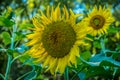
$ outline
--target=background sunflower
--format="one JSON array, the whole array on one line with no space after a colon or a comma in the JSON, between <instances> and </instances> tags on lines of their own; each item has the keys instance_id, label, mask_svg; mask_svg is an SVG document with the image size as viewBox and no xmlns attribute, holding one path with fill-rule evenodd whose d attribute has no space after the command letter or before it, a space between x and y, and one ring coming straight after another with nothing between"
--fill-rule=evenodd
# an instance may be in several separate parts
<instances>
[{"instance_id":1,"label":"background sunflower","mask_svg":"<svg viewBox=\"0 0 120 80\"><path fill-rule=\"evenodd\" d=\"M100 5L97 9L97 6L95 6L92 11L92 13L91 11L88 15L88 17L86 17L83 21L85 25L86 27L87 25L87 29L90 30L90 34L94 35L95 36L98 34L102 34L107 33L107 29L108 29L110 24L113 23L114 19L114 18L111 13L110 9L106 9L105 6L103 9Z\"/></svg>"}]
</instances>

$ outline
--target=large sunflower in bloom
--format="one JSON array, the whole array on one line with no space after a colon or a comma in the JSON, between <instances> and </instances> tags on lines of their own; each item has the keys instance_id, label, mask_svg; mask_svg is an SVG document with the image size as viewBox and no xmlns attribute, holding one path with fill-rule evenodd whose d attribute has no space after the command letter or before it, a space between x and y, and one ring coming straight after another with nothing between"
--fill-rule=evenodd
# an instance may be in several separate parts
<instances>
[{"instance_id":1,"label":"large sunflower in bloom","mask_svg":"<svg viewBox=\"0 0 120 80\"><path fill-rule=\"evenodd\" d=\"M111 13L110 9L105 9L105 6L103 9L100 5L98 9L96 6L95 6L90 14L88 14L88 18L87 16L83 21L83 22L85 25L86 27L87 25L87 30L88 30L91 32L89 33L95 36L98 34L102 34L107 33L107 29L108 29L110 24L114 21L114 19Z\"/></svg>"},{"instance_id":2,"label":"large sunflower in bloom","mask_svg":"<svg viewBox=\"0 0 120 80\"><path fill-rule=\"evenodd\" d=\"M60 10L59 4L54 10L53 6L51 11L50 7L47 7L46 14L46 16L41 10L41 16L38 16L38 15L33 18L33 20L32 20L35 27L32 29L34 30L32 34L27 35L27 38L31 40L26 44L29 46L31 46L30 50L27 51L31 57L35 58L35 61L43 64L42 66L48 70L50 70L51 73L54 74L59 71L62 74L64 71L66 67L66 66L70 66L72 64L76 65L76 57L79 57L79 47L82 42L82 39L85 35L84 31L81 29L80 25L77 25L76 22L76 18L81 15L79 13L78 15L73 13L71 9L69 14L65 6Z\"/></svg>"}]
</instances>

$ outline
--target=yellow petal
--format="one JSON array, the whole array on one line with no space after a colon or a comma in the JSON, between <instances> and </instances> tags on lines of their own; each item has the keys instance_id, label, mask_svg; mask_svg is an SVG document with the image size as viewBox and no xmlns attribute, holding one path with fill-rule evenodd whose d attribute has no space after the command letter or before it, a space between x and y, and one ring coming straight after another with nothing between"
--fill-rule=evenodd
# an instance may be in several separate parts
<instances>
[{"instance_id":1,"label":"yellow petal","mask_svg":"<svg viewBox=\"0 0 120 80\"><path fill-rule=\"evenodd\" d=\"M40 19L36 16L32 18L33 24L38 31L44 30L44 27L39 20Z\"/></svg>"},{"instance_id":2,"label":"yellow petal","mask_svg":"<svg viewBox=\"0 0 120 80\"><path fill-rule=\"evenodd\" d=\"M32 57L37 58L40 56L42 56L42 55L45 51L45 49L43 48L39 50L38 50L32 54Z\"/></svg>"},{"instance_id":3,"label":"yellow petal","mask_svg":"<svg viewBox=\"0 0 120 80\"><path fill-rule=\"evenodd\" d=\"M52 58L50 61L48 69L46 71L50 70L51 74L55 74L56 66L58 59L56 58Z\"/></svg>"},{"instance_id":4,"label":"yellow petal","mask_svg":"<svg viewBox=\"0 0 120 80\"><path fill-rule=\"evenodd\" d=\"M35 44L41 39L37 38L35 39L33 39L27 43L25 44L28 46L30 46Z\"/></svg>"},{"instance_id":5,"label":"yellow petal","mask_svg":"<svg viewBox=\"0 0 120 80\"><path fill-rule=\"evenodd\" d=\"M63 56L65 57L61 59L61 63L62 63L61 67L59 67L59 70L61 74L63 74L67 65L68 61L68 56Z\"/></svg>"},{"instance_id":6,"label":"yellow petal","mask_svg":"<svg viewBox=\"0 0 120 80\"><path fill-rule=\"evenodd\" d=\"M48 56L45 61L43 65L43 67L47 66L48 65L51 58L51 56Z\"/></svg>"},{"instance_id":7,"label":"yellow petal","mask_svg":"<svg viewBox=\"0 0 120 80\"><path fill-rule=\"evenodd\" d=\"M41 37L41 32L36 32L33 34L29 34L28 33L27 38L31 39L39 37L37 36Z\"/></svg>"},{"instance_id":8,"label":"yellow petal","mask_svg":"<svg viewBox=\"0 0 120 80\"><path fill-rule=\"evenodd\" d=\"M36 58L38 59L34 62L41 62L47 57L48 53L46 52L44 53L42 53L44 54L38 57L40 58Z\"/></svg>"},{"instance_id":9,"label":"yellow petal","mask_svg":"<svg viewBox=\"0 0 120 80\"><path fill-rule=\"evenodd\" d=\"M71 54L69 61L71 61L69 62L75 65L75 67L77 67L76 58L76 56L72 56Z\"/></svg>"},{"instance_id":10,"label":"yellow petal","mask_svg":"<svg viewBox=\"0 0 120 80\"><path fill-rule=\"evenodd\" d=\"M55 10L55 15L56 13L55 18L56 20L54 21L58 20L62 19L61 18L60 6L60 2Z\"/></svg>"},{"instance_id":11,"label":"yellow petal","mask_svg":"<svg viewBox=\"0 0 120 80\"><path fill-rule=\"evenodd\" d=\"M46 13L48 18L50 18L50 6L47 7L47 12Z\"/></svg>"},{"instance_id":12,"label":"yellow petal","mask_svg":"<svg viewBox=\"0 0 120 80\"><path fill-rule=\"evenodd\" d=\"M64 15L65 15L67 21L69 18L69 14L67 10L66 6L64 6L63 11Z\"/></svg>"}]
</instances>

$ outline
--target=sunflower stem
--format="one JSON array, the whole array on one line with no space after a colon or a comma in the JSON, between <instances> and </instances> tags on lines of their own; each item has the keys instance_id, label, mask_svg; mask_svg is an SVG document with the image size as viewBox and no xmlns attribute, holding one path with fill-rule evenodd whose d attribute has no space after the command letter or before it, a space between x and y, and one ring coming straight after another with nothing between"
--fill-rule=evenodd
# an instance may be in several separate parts
<instances>
[{"instance_id":1,"label":"sunflower stem","mask_svg":"<svg viewBox=\"0 0 120 80\"><path fill-rule=\"evenodd\" d=\"M11 64L16 60L19 58L23 56L24 55L20 55L16 57L11 61Z\"/></svg>"},{"instance_id":2,"label":"sunflower stem","mask_svg":"<svg viewBox=\"0 0 120 80\"><path fill-rule=\"evenodd\" d=\"M101 39L101 50L104 55L106 52L105 46L104 39Z\"/></svg>"},{"instance_id":3,"label":"sunflower stem","mask_svg":"<svg viewBox=\"0 0 120 80\"><path fill-rule=\"evenodd\" d=\"M3 80L8 80L10 68L11 66L11 62L12 56L8 54L8 59L6 71L5 75L5 79Z\"/></svg>"},{"instance_id":4,"label":"sunflower stem","mask_svg":"<svg viewBox=\"0 0 120 80\"><path fill-rule=\"evenodd\" d=\"M31 67L34 68L30 71L24 74L15 80L20 80L34 71L35 71L35 67L33 66ZM31 79L30 78L30 80L31 80Z\"/></svg>"},{"instance_id":5,"label":"sunflower stem","mask_svg":"<svg viewBox=\"0 0 120 80\"><path fill-rule=\"evenodd\" d=\"M10 53L8 53L8 59L7 66L5 74L5 76L4 80L8 80L9 76L9 74L11 66L12 62L11 64L12 58L12 54ZM14 50L14 42L16 29L16 26L14 24L13 28L11 40L10 50Z\"/></svg>"},{"instance_id":6,"label":"sunflower stem","mask_svg":"<svg viewBox=\"0 0 120 80\"><path fill-rule=\"evenodd\" d=\"M32 72L33 71L30 71L24 74L15 80L20 80Z\"/></svg>"},{"instance_id":7,"label":"sunflower stem","mask_svg":"<svg viewBox=\"0 0 120 80\"><path fill-rule=\"evenodd\" d=\"M3 80L4 78L4 77L0 72L0 76Z\"/></svg>"},{"instance_id":8,"label":"sunflower stem","mask_svg":"<svg viewBox=\"0 0 120 80\"><path fill-rule=\"evenodd\" d=\"M14 42L16 29L16 26L14 24L13 29L11 41L10 49L13 50L14 50Z\"/></svg>"},{"instance_id":9,"label":"sunflower stem","mask_svg":"<svg viewBox=\"0 0 120 80\"><path fill-rule=\"evenodd\" d=\"M85 69L85 67L82 67L81 69L76 72L75 73L71 79L69 80L75 80L75 78L81 71Z\"/></svg>"},{"instance_id":10,"label":"sunflower stem","mask_svg":"<svg viewBox=\"0 0 120 80\"><path fill-rule=\"evenodd\" d=\"M64 73L64 78L65 80L69 80L69 70L67 66Z\"/></svg>"}]
</instances>

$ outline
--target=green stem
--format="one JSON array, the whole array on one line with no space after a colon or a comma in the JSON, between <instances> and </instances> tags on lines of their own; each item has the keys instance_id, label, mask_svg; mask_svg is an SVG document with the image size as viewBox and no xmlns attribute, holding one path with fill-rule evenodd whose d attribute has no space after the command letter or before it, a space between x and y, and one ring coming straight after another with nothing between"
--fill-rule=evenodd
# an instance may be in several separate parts
<instances>
[{"instance_id":1,"label":"green stem","mask_svg":"<svg viewBox=\"0 0 120 80\"><path fill-rule=\"evenodd\" d=\"M11 65L12 56L8 54L8 59L6 71L5 75L5 79L3 80L8 80L9 73Z\"/></svg>"},{"instance_id":2,"label":"green stem","mask_svg":"<svg viewBox=\"0 0 120 80\"><path fill-rule=\"evenodd\" d=\"M15 80L20 80L32 72L35 71L35 67L33 66L31 67L33 67L32 71L30 71L24 74Z\"/></svg>"},{"instance_id":3,"label":"green stem","mask_svg":"<svg viewBox=\"0 0 120 80\"><path fill-rule=\"evenodd\" d=\"M2 51L6 52L6 49L1 49L0 47L0 51Z\"/></svg>"},{"instance_id":4,"label":"green stem","mask_svg":"<svg viewBox=\"0 0 120 80\"><path fill-rule=\"evenodd\" d=\"M24 77L31 73L32 71L26 73L25 74L15 80L20 80Z\"/></svg>"},{"instance_id":5,"label":"green stem","mask_svg":"<svg viewBox=\"0 0 120 80\"><path fill-rule=\"evenodd\" d=\"M11 41L10 49L13 50L14 50L14 42L16 29L16 26L14 24L13 29Z\"/></svg>"},{"instance_id":6,"label":"green stem","mask_svg":"<svg viewBox=\"0 0 120 80\"><path fill-rule=\"evenodd\" d=\"M9 76L9 74L11 67L12 56L10 52L10 55L8 52L8 59L6 71L5 75L5 79L3 80L8 80ZM14 42L16 29L16 26L14 24L13 28L12 37L11 38L11 42L10 49L13 50L14 50Z\"/></svg>"},{"instance_id":7,"label":"green stem","mask_svg":"<svg viewBox=\"0 0 120 80\"><path fill-rule=\"evenodd\" d=\"M66 67L64 75L65 80L69 80L69 72L68 67Z\"/></svg>"},{"instance_id":8,"label":"green stem","mask_svg":"<svg viewBox=\"0 0 120 80\"><path fill-rule=\"evenodd\" d=\"M85 67L83 67L77 72L76 72L70 80L77 80L75 78L81 71L85 69Z\"/></svg>"},{"instance_id":9,"label":"green stem","mask_svg":"<svg viewBox=\"0 0 120 80\"><path fill-rule=\"evenodd\" d=\"M118 69L119 68L114 68L113 76L113 80L114 78L116 73Z\"/></svg>"},{"instance_id":10,"label":"green stem","mask_svg":"<svg viewBox=\"0 0 120 80\"><path fill-rule=\"evenodd\" d=\"M17 59L23 56L24 55L20 55L16 57L11 61L11 64Z\"/></svg>"},{"instance_id":11,"label":"green stem","mask_svg":"<svg viewBox=\"0 0 120 80\"><path fill-rule=\"evenodd\" d=\"M105 46L104 39L101 39L101 45L102 53L105 54L106 52Z\"/></svg>"},{"instance_id":12,"label":"green stem","mask_svg":"<svg viewBox=\"0 0 120 80\"><path fill-rule=\"evenodd\" d=\"M0 73L1 78L4 79L4 76Z\"/></svg>"}]
</instances>

